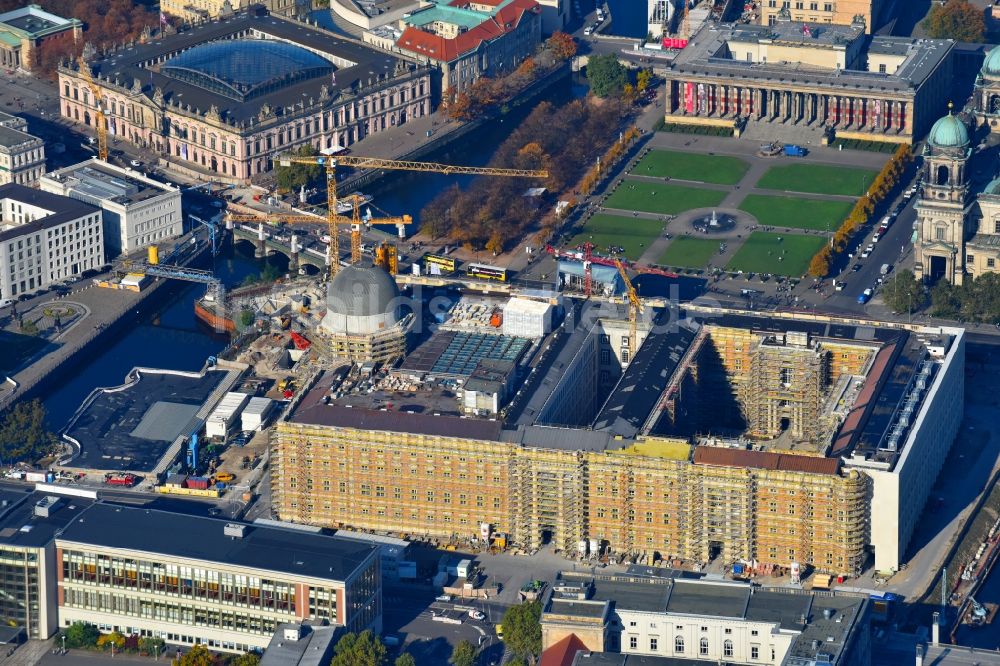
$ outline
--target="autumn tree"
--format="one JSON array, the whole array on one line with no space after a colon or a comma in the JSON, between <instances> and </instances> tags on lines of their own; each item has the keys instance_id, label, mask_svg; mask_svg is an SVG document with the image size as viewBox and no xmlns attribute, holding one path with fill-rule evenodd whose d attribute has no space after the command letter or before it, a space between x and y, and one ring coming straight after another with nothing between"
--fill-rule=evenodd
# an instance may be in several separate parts
<instances>
[{"instance_id":1,"label":"autumn tree","mask_svg":"<svg viewBox=\"0 0 1000 666\"><path fill-rule=\"evenodd\" d=\"M814 255L808 267L808 275L821 278L828 274L830 269L831 250L829 246L826 246Z\"/></svg>"},{"instance_id":2,"label":"autumn tree","mask_svg":"<svg viewBox=\"0 0 1000 666\"><path fill-rule=\"evenodd\" d=\"M922 25L929 37L939 39L954 39L958 41L973 42L982 42L985 35L985 23L983 10L966 0L948 0L943 5L935 3Z\"/></svg>"},{"instance_id":3,"label":"autumn tree","mask_svg":"<svg viewBox=\"0 0 1000 666\"><path fill-rule=\"evenodd\" d=\"M546 46L554 58L558 61L563 61L573 57L577 51L577 44L572 36L562 31L556 31L546 42Z\"/></svg>"},{"instance_id":4,"label":"autumn tree","mask_svg":"<svg viewBox=\"0 0 1000 666\"><path fill-rule=\"evenodd\" d=\"M408 652L404 652L396 658L394 662L394 666L416 666L416 661L412 654Z\"/></svg>"},{"instance_id":5,"label":"autumn tree","mask_svg":"<svg viewBox=\"0 0 1000 666\"><path fill-rule=\"evenodd\" d=\"M652 80L653 75L651 69L643 69L638 72L636 79L636 89L639 93L643 93L649 86Z\"/></svg>"},{"instance_id":6,"label":"autumn tree","mask_svg":"<svg viewBox=\"0 0 1000 666\"><path fill-rule=\"evenodd\" d=\"M463 121L472 119L472 102L468 94L460 91L448 105L448 115L450 119Z\"/></svg>"},{"instance_id":7,"label":"autumn tree","mask_svg":"<svg viewBox=\"0 0 1000 666\"><path fill-rule=\"evenodd\" d=\"M60 16L78 18L83 24L82 41L65 47L54 45L47 48L48 43L39 49L39 70L43 76L54 79L60 55L69 55L68 51L78 52L84 43L89 43L101 51L133 41L139 40L144 34L158 26L158 13L148 5L130 0L88 0L84 2L77 0L32 0L45 10ZM0 0L0 13L25 6L25 0Z\"/></svg>"},{"instance_id":8,"label":"autumn tree","mask_svg":"<svg viewBox=\"0 0 1000 666\"><path fill-rule=\"evenodd\" d=\"M172 660L172 666L215 666L216 660L215 656L202 644L195 644L193 648L180 656Z\"/></svg>"}]
</instances>

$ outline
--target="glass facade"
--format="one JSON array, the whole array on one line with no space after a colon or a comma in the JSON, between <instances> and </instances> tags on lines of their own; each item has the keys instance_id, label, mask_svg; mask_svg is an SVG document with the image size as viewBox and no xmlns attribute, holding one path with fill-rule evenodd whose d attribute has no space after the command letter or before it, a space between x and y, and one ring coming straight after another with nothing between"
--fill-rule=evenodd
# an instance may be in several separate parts
<instances>
[{"instance_id":1,"label":"glass facade","mask_svg":"<svg viewBox=\"0 0 1000 666\"><path fill-rule=\"evenodd\" d=\"M344 623L338 616L337 587L303 585L285 580L227 572L214 568L181 565L168 562L106 555L67 548L61 554L63 606L121 616L126 623L132 618L179 625L270 636L278 624L296 620L301 616L317 621L327 620L332 624ZM307 598L297 599L297 589L301 589ZM296 612L299 604L308 604L301 614Z\"/></svg>"},{"instance_id":2,"label":"glass facade","mask_svg":"<svg viewBox=\"0 0 1000 666\"><path fill-rule=\"evenodd\" d=\"M240 101L244 101L285 87L294 83L323 75L330 75L334 70L332 63L310 51L292 44L271 40L235 39L202 44L183 52L164 63L161 69L162 73L205 89Z\"/></svg>"},{"instance_id":3,"label":"glass facade","mask_svg":"<svg viewBox=\"0 0 1000 666\"><path fill-rule=\"evenodd\" d=\"M40 561L41 551L34 549L5 548L0 549L0 621L9 626L24 626L29 638L48 638L39 635L41 606Z\"/></svg>"}]
</instances>

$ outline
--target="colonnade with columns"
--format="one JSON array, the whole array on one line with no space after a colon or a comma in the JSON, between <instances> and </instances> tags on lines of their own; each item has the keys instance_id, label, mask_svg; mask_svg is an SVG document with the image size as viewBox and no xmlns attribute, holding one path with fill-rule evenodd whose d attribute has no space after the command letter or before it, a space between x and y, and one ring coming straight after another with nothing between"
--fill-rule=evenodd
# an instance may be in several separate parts
<instances>
[{"instance_id":1,"label":"colonnade with columns","mask_svg":"<svg viewBox=\"0 0 1000 666\"><path fill-rule=\"evenodd\" d=\"M807 125L834 126L840 129L901 134L910 134L912 126L912 102L845 94L783 90L753 86L673 81L667 86L667 109L669 115L727 119L747 117L751 120Z\"/></svg>"}]
</instances>

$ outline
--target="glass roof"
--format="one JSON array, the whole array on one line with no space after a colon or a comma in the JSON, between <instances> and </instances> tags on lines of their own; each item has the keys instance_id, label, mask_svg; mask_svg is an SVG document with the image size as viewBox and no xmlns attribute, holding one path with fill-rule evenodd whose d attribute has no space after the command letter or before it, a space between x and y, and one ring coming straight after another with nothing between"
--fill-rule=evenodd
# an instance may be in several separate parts
<instances>
[{"instance_id":1,"label":"glass roof","mask_svg":"<svg viewBox=\"0 0 1000 666\"><path fill-rule=\"evenodd\" d=\"M161 68L162 73L198 86L242 101L286 86L296 82L332 72L335 68L329 61L301 47L275 40L237 39L203 44L183 52L167 61Z\"/></svg>"}]
</instances>

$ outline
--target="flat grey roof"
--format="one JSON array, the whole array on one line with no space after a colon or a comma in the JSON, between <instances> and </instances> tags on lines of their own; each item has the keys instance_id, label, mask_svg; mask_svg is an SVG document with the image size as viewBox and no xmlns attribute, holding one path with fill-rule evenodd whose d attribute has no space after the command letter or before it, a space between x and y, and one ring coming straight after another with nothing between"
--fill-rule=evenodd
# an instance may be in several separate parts
<instances>
[{"instance_id":1,"label":"flat grey roof","mask_svg":"<svg viewBox=\"0 0 1000 666\"><path fill-rule=\"evenodd\" d=\"M284 623L278 625L260 661L260 666L320 666L328 663L333 653L334 646L341 634L346 632L345 627L331 626L314 626L307 624L299 625ZM285 629L295 629L301 632L298 640L285 640L284 635Z\"/></svg>"},{"instance_id":2,"label":"flat grey roof","mask_svg":"<svg viewBox=\"0 0 1000 666\"><path fill-rule=\"evenodd\" d=\"M18 237L89 215L101 212L98 208L72 198L46 192L18 184L11 183L0 186L0 199L9 199L52 211L52 214L25 224L17 225L5 231L0 230L0 241Z\"/></svg>"},{"instance_id":3,"label":"flat grey roof","mask_svg":"<svg viewBox=\"0 0 1000 666\"><path fill-rule=\"evenodd\" d=\"M92 504L93 500L75 496L63 496L54 492L25 490L20 492L4 489L0 494L0 500L7 503L0 514L0 547L6 546L40 548L45 546L62 530ZM50 506L49 517L35 516L35 504L54 496L58 502Z\"/></svg>"},{"instance_id":4,"label":"flat grey roof","mask_svg":"<svg viewBox=\"0 0 1000 666\"><path fill-rule=\"evenodd\" d=\"M122 390L97 393L68 426L65 433L80 444L80 454L66 466L71 468L116 471L148 472L153 470L176 436L194 431L200 426L195 416L226 376L226 371L212 370L199 377L151 372L142 372L138 384Z\"/></svg>"},{"instance_id":5,"label":"flat grey roof","mask_svg":"<svg viewBox=\"0 0 1000 666\"><path fill-rule=\"evenodd\" d=\"M41 139L22 131L1 125L0 126L0 145L9 148L15 147L30 142L35 141L41 144Z\"/></svg>"},{"instance_id":6,"label":"flat grey roof","mask_svg":"<svg viewBox=\"0 0 1000 666\"><path fill-rule=\"evenodd\" d=\"M697 581L675 580L666 610L671 613L725 617L744 618L752 590L749 585L737 584L717 583L713 581Z\"/></svg>"},{"instance_id":7,"label":"flat grey roof","mask_svg":"<svg viewBox=\"0 0 1000 666\"><path fill-rule=\"evenodd\" d=\"M361 542L322 535L261 526L256 524L246 525L243 538L225 535L224 528L230 521L151 509L96 503L87 509L63 531L58 540L62 544L74 543L96 547L129 550L216 563L223 566L246 567L288 575L343 581L353 575L377 550L375 546Z\"/></svg>"},{"instance_id":8,"label":"flat grey roof","mask_svg":"<svg viewBox=\"0 0 1000 666\"><path fill-rule=\"evenodd\" d=\"M790 37L779 38L784 33L776 32L772 26L733 24L718 24L706 22L674 59L670 68L673 73L738 80L802 81L821 87L841 90L851 88L862 91L878 91L911 95L947 58L954 46L954 41L879 36L868 38L876 52L905 54L906 58L894 74L857 70L825 69L793 63L753 63L735 60L727 56L727 41L765 41L778 36L780 41L791 41ZM816 27L822 36L837 27L823 24ZM801 26L797 23L781 30L798 30L801 38ZM805 44L810 41L804 38L793 41Z\"/></svg>"},{"instance_id":9,"label":"flat grey roof","mask_svg":"<svg viewBox=\"0 0 1000 666\"><path fill-rule=\"evenodd\" d=\"M165 187L156 187L144 181L101 165L98 160L91 160L46 175L46 177L68 185L76 197L94 205L100 205L101 201L110 200L120 203L129 204L148 200L172 191Z\"/></svg>"}]
</instances>

